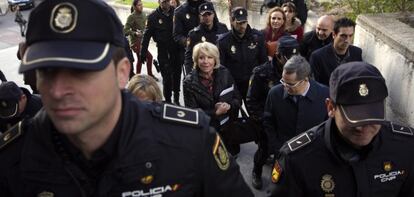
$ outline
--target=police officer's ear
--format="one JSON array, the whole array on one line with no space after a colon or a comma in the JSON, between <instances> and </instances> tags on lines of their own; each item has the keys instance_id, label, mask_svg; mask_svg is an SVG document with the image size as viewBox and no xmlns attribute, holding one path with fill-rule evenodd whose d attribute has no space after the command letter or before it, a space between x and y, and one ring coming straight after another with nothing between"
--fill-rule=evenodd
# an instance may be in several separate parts
<instances>
[{"instance_id":1,"label":"police officer's ear","mask_svg":"<svg viewBox=\"0 0 414 197\"><path fill-rule=\"evenodd\" d=\"M115 65L117 74L118 84L121 89L124 89L126 86L128 82L129 78L130 71L131 67L130 62L127 57L124 57Z\"/></svg>"},{"instance_id":2,"label":"police officer's ear","mask_svg":"<svg viewBox=\"0 0 414 197\"><path fill-rule=\"evenodd\" d=\"M330 118L334 118L336 107L335 103L329 98L327 98L325 102L328 114L328 115Z\"/></svg>"}]
</instances>

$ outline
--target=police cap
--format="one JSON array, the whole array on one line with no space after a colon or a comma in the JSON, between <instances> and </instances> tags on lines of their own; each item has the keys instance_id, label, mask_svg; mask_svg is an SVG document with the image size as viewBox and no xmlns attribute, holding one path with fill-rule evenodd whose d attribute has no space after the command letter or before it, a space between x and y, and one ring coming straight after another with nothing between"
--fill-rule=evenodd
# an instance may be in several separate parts
<instances>
[{"instance_id":1,"label":"police cap","mask_svg":"<svg viewBox=\"0 0 414 197\"><path fill-rule=\"evenodd\" d=\"M204 15L206 13L210 13L210 14L215 12L213 4L210 2L206 2L200 5L198 10L199 10L200 15Z\"/></svg>"},{"instance_id":2,"label":"police cap","mask_svg":"<svg viewBox=\"0 0 414 197\"><path fill-rule=\"evenodd\" d=\"M28 47L18 72L23 72L44 67L62 67L87 70L99 70L103 69L110 63L113 53L117 47L124 47L123 28L119 19L111 7L101 0L47 0L39 4L31 13L29 19L26 40Z\"/></svg>"},{"instance_id":3,"label":"police cap","mask_svg":"<svg viewBox=\"0 0 414 197\"><path fill-rule=\"evenodd\" d=\"M290 56L289 57L298 52L299 43L297 41L294 37L287 35L279 38L278 43L278 53L288 56Z\"/></svg>"},{"instance_id":4,"label":"police cap","mask_svg":"<svg viewBox=\"0 0 414 197\"><path fill-rule=\"evenodd\" d=\"M385 99L388 95L387 87L384 79L379 70L374 66L364 62L348 62L350 63L343 64L337 67L332 73L330 79L330 97L334 103L338 104L341 111L348 122L356 126L367 124L377 124L385 122L385 112L384 105Z\"/></svg>"},{"instance_id":5,"label":"police cap","mask_svg":"<svg viewBox=\"0 0 414 197\"><path fill-rule=\"evenodd\" d=\"M0 118L10 118L16 116L18 111L18 103L23 92L14 82L10 81L2 83L1 82L0 89Z\"/></svg>"},{"instance_id":6,"label":"police cap","mask_svg":"<svg viewBox=\"0 0 414 197\"><path fill-rule=\"evenodd\" d=\"M247 16L248 14L246 9L242 7L235 7L232 11L231 15L232 19L236 21L237 22L242 22L247 21Z\"/></svg>"}]
</instances>

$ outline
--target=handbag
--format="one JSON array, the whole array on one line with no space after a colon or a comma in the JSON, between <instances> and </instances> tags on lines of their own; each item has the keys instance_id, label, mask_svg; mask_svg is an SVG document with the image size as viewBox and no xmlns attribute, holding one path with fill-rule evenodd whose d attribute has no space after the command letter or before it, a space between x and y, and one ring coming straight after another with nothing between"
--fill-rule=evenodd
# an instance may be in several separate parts
<instances>
[{"instance_id":1,"label":"handbag","mask_svg":"<svg viewBox=\"0 0 414 197\"><path fill-rule=\"evenodd\" d=\"M222 132L220 132L223 138L228 140L230 144L241 144L259 140L258 139L258 134L261 128L261 126L259 122L254 120L248 116L247 112L241 107L240 109L241 115L241 117L236 118L236 119L229 122L222 126L223 127L219 130Z\"/></svg>"}]
</instances>

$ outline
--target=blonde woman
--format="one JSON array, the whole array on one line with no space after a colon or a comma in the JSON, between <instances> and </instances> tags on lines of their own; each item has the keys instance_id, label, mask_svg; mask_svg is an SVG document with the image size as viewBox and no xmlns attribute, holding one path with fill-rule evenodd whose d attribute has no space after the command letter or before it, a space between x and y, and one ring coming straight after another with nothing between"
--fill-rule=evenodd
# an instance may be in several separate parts
<instances>
[{"instance_id":1,"label":"blonde woman","mask_svg":"<svg viewBox=\"0 0 414 197\"><path fill-rule=\"evenodd\" d=\"M232 121L237 117L240 105L241 105L241 97L235 85L234 79L226 68L220 65L220 61L218 48L215 45L208 42L203 42L194 46L192 55L194 64L194 68L185 78L183 83L184 95L184 102L186 107L195 108L200 108L211 117L210 125L214 127L219 131L222 126ZM230 153L237 154L239 150L237 146L233 152L232 146L227 143L226 145ZM227 139L223 139L226 144Z\"/></svg>"},{"instance_id":2,"label":"blonde woman","mask_svg":"<svg viewBox=\"0 0 414 197\"><path fill-rule=\"evenodd\" d=\"M161 91L158 85L154 79L151 76L142 74L137 74L131 78L128 84L127 89L139 99L145 101L150 101L161 102L162 100L162 96Z\"/></svg>"}]
</instances>

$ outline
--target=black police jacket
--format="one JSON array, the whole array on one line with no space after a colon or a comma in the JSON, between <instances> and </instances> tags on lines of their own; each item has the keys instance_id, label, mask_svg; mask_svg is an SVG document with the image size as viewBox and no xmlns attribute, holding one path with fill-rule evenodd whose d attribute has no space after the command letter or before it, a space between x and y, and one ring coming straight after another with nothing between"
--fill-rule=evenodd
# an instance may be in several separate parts
<instances>
[{"instance_id":1,"label":"black police jacket","mask_svg":"<svg viewBox=\"0 0 414 197\"><path fill-rule=\"evenodd\" d=\"M199 25L199 19L198 6L205 2L204 0L192 1L194 0L186 0L188 1L184 3L175 9L174 14L174 20L173 37L176 42L183 48L181 49L185 49L186 45L186 42L189 31Z\"/></svg>"},{"instance_id":2,"label":"black police jacket","mask_svg":"<svg viewBox=\"0 0 414 197\"><path fill-rule=\"evenodd\" d=\"M272 184L270 196L302 197L309 196L324 196L347 197L353 196L362 197L403 197L414 196L414 160L412 156L414 153L414 140L413 133L414 129L390 123L383 125L376 137L373 140L362 152L358 161L355 156L349 157L345 150L340 148L344 145L348 146L338 134L334 119L328 119L327 121L297 136L285 144L281 149L281 155L273 168L272 181L276 184Z\"/></svg>"},{"instance_id":3,"label":"black police jacket","mask_svg":"<svg viewBox=\"0 0 414 197\"><path fill-rule=\"evenodd\" d=\"M1 119L0 117L0 134L6 131L23 119L29 119L35 116L38 111L43 107L42 102L39 95L33 94L32 94L25 88L20 88L26 96L27 100L26 106L22 113L18 115L15 117L8 119Z\"/></svg>"},{"instance_id":4,"label":"black police jacket","mask_svg":"<svg viewBox=\"0 0 414 197\"><path fill-rule=\"evenodd\" d=\"M173 24L173 18L174 10L171 8L168 13L169 14L164 14L160 7L159 7L147 16L147 23L145 29L142 41L142 45L140 55L141 53L141 57L145 57L151 37L152 37L154 41L157 45L158 51L166 51L164 49L168 50L169 48L173 48L175 44L172 38Z\"/></svg>"},{"instance_id":5,"label":"black police jacket","mask_svg":"<svg viewBox=\"0 0 414 197\"><path fill-rule=\"evenodd\" d=\"M282 71L283 67L274 57L272 60L265 63L253 69L253 73L250 79L250 81L246 99L246 106L250 116L256 120L261 121L263 117L264 108L267 96L270 89L274 86L280 84L280 80L282 77Z\"/></svg>"},{"instance_id":6,"label":"black police jacket","mask_svg":"<svg viewBox=\"0 0 414 197\"><path fill-rule=\"evenodd\" d=\"M333 42L315 51L311 55L310 60L310 64L315 80L329 87L329 82L330 76L333 70L340 65L348 62L357 61L362 61L362 50L358 47L350 45L344 59L340 60L337 56L333 47Z\"/></svg>"},{"instance_id":7,"label":"black police jacket","mask_svg":"<svg viewBox=\"0 0 414 197\"><path fill-rule=\"evenodd\" d=\"M240 173L237 163L229 156L216 132L208 126L209 119L202 112L166 104L143 104L132 95L124 92L122 96L123 104L119 122L113 132L119 132L115 150L103 171L97 178L94 196L121 196L126 197L141 196L253 196ZM43 109L29 124L20 124L7 133L8 139L2 138L0 142L0 196L14 197L33 196L58 196L62 197L87 196L93 196L85 194L85 173L80 170L79 166L67 157L53 134L53 127L51 121Z\"/></svg>"},{"instance_id":8,"label":"black police jacket","mask_svg":"<svg viewBox=\"0 0 414 197\"><path fill-rule=\"evenodd\" d=\"M313 31L306 32L300 45L300 54L304 57L309 61L309 59L312 53L313 52L320 48L324 47L326 45L331 43L333 39L331 33L325 40L321 40L317 37L316 32L315 30L311 30Z\"/></svg>"},{"instance_id":9,"label":"black police jacket","mask_svg":"<svg viewBox=\"0 0 414 197\"><path fill-rule=\"evenodd\" d=\"M228 116L229 119L233 119L237 117L239 109L241 105L241 97L236 87L233 79L229 71L223 66L219 66L218 68L214 69L213 74L213 94L210 94L207 88L201 83L199 75L198 69L195 69L188 74L183 81L184 101L186 107L194 108L198 108L202 110L211 117L211 121L210 125L215 126L213 127L218 128L222 119L225 118L223 115L219 117L215 115L215 104L218 102L226 102L231 105L231 110L224 116ZM232 90L228 94L224 94L223 90Z\"/></svg>"},{"instance_id":10,"label":"black police jacket","mask_svg":"<svg viewBox=\"0 0 414 197\"><path fill-rule=\"evenodd\" d=\"M220 34L222 34L228 32L228 28L225 24L221 23L220 23L216 18L212 29L210 30L203 25L201 24L189 32L187 41L187 45L185 53L185 58L184 63L185 67L189 72L193 66L192 54L194 46L199 43L201 42L205 42L206 41L215 44Z\"/></svg>"},{"instance_id":11,"label":"black police jacket","mask_svg":"<svg viewBox=\"0 0 414 197\"><path fill-rule=\"evenodd\" d=\"M248 25L244 36L241 39L233 30L220 36L218 40L218 46L220 53L220 63L228 69L232 75L236 82L248 81L252 73L253 68L260 65L264 63L268 60L265 45L264 38L261 32L255 29L253 29Z\"/></svg>"},{"instance_id":12,"label":"black police jacket","mask_svg":"<svg viewBox=\"0 0 414 197\"><path fill-rule=\"evenodd\" d=\"M276 151L288 140L298 134L305 131L322 122L328 118L327 111L325 105L325 101L329 96L329 91L327 87L313 80L310 80L310 86L306 96L301 96L296 103L293 100L284 89L282 84L275 86L270 90L266 100L265 109L264 107L263 123L265 132L269 138L269 150Z\"/></svg>"}]
</instances>

